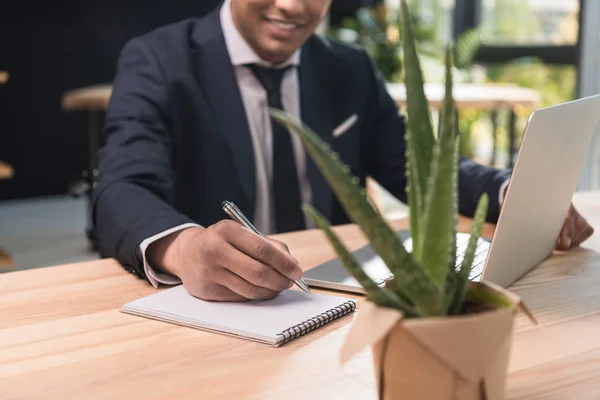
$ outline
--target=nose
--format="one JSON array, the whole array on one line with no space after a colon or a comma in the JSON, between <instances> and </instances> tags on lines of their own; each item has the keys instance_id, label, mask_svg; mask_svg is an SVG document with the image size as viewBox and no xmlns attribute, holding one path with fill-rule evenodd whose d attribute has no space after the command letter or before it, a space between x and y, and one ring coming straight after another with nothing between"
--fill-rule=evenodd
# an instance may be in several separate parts
<instances>
[{"instance_id":1,"label":"nose","mask_svg":"<svg viewBox=\"0 0 600 400\"><path fill-rule=\"evenodd\" d=\"M306 8L306 0L276 0L274 4L277 9L283 13L291 16L294 15L299 15L305 12Z\"/></svg>"}]
</instances>

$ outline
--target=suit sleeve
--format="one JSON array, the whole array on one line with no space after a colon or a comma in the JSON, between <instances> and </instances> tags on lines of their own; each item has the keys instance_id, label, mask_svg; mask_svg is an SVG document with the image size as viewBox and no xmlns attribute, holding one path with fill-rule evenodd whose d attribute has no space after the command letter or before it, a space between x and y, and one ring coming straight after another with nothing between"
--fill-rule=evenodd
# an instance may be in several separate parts
<instances>
[{"instance_id":1,"label":"suit sleeve","mask_svg":"<svg viewBox=\"0 0 600 400\"><path fill-rule=\"evenodd\" d=\"M94 190L92 204L96 238L102 256L115 258L129 271L147 279L138 246L146 239L176 226L195 222L174 209L174 171L172 165L172 138L168 128L170 117L166 83L156 60L139 40L135 39L127 43L120 55L110 103L107 111L104 128L105 144L99 151L99 176Z\"/></svg>"},{"instance_id":2,"label":"suit sleeve","mask_svg":"<svg viewBox=\"0 0 600 400\"><path fill-rule=\"evenodd\" d=\"M406 159L405 152L405 140L404 136L406 131L405 119L400 113L394 101L387 90L384 79L377 71L370 58L365 54L368 72L373 87L367 103L370 110L367 114L372 127L370 131L368 173L372 177L391 193L403 202L407 203L405 168ZM496 222L500 212L499 195L500 187L510 176L510 172L483 166L461 156L459 163L458 194L458 206L460 214L470 217L474 215L479 199L483 193L487 193L489 197L488 221Z\"/></svg>"}]
</instances>

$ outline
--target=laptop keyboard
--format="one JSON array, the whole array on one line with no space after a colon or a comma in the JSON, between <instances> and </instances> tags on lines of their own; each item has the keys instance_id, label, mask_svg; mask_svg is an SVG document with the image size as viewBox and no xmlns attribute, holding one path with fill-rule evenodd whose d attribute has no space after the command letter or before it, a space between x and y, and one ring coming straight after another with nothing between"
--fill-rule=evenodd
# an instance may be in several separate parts
<instances>
[{"instance_id":1,"label":"laptop keyboard","mask_svg":"<svg viewBox=\"0 0 600 400\"><path fill-rule=\"evenodd\" d=\"M480 239L477 244L474 256L473 264L469 275L469 279L475 281L479 281L483 272L483 269L490 245L490 243L482 239ZM462 263L468 244L469 238L462 239L462 237L457 244L457 260L456 264L457 270Z\"/></svg>"},{"instance_id":2,"label":"laptop keyboard","mask_svg":"<svg viewBox=\"0 0 600 400\"><path fill-rule=\"evenodd\" d=\"M481 277L489 249L490 245L488 241L479 238L474 256L473 264L469 276L469 280L475 281L479 281ZM468 245L469 239L469 235L458 235L457 240L457 247L456 268L459 269L462 263ZM393 274L388 273L374 280L375 283L381 286L388 280L393 278Z\"/></svg>"}]
</instances>

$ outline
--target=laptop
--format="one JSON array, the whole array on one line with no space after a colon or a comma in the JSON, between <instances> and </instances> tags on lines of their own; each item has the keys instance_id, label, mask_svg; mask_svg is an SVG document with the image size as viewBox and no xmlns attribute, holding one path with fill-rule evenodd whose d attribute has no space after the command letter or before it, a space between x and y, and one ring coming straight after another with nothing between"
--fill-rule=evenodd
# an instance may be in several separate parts
<instances>
[{"instance_id":1,"label":"laptop","mask_svg":"<svg viewBox=\"0 0 600 400\"><path fill-rule=\"evenodd\" d=\"M596 126L600 117L600 94L560 104L535 110L529 118L492 241L479 238L474 264L469 278L476 281L486 280L506 288L551 255L564 222L585 161ZM348 275L338 259L334 259L305 272L304 279L309 286L359 293L365 292L354 278ZM378 285L382 285L393 275L368 244L352 253L365 271ZM457 237L457 267L461 263L469 238L469 234L459 233ZM410 231L403 230L396 233L407 249L411 251Z\"/></svg>"}]
</instances>

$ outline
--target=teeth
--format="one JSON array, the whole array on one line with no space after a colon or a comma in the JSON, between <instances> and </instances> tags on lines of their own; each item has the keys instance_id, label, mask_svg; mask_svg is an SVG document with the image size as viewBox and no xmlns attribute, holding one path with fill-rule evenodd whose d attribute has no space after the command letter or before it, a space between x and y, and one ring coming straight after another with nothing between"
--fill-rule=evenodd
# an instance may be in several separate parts
<instances>
[{"instance_id":1,"label":"teeth","mask_svg":"<svg viewBox=\"0 0 600 400\"><path fill-rule=\"evenodd\" d=\"M287 23L276 21L271 21L273 25L274 25L283 29L289 30L293 30L297 28L297 25L295 24Z\"/></svg>"}]
</instances>

